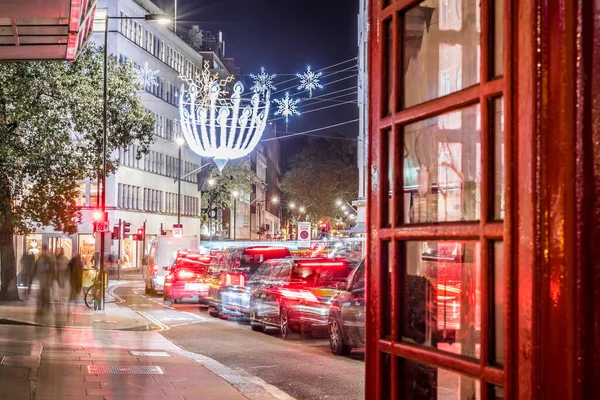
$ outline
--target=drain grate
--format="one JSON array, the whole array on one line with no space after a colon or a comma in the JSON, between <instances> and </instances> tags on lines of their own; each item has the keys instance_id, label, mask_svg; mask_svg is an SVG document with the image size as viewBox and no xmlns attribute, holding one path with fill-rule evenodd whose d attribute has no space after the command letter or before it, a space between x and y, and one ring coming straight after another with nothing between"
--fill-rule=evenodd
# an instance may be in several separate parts
<instances>
[{"instance_id":1,"label":"drain grate","mask_svg":"<svg viewBox=\"0 0 600 400\"><path fill-rule=\"evenodd\" d=\"M156 366L138 366L134 365L128 366L94 365L88 365L87 370L88 374L164 374L164 371L160 367Z\"/></svg>"},{"instance_id":2,"label":"drain grate","mask_svg":"<svg viewBox=\"0 0 600 400\"><path fill-rule=\"evenodd\" d=\"M172 356L168 353L163 351L129 351L129 353L133 356L137 356L156 357L170 357Z\"/></svg>"}]
</instances>

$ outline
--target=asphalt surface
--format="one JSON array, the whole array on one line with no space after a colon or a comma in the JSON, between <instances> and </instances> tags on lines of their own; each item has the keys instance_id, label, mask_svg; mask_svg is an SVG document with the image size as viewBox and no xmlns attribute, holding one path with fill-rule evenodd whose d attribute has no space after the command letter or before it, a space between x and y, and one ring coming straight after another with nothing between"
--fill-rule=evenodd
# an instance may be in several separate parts
<instances>
[{"instance_id":1,"label":"asphalt surface","mask_svg":"<svg viewBox=\"0 0 600 400\"><path fill-rule=\"evenodd\" d=\"M339 357L332 354L329 349L329 342L325 334L312 338L297 336L291 340L283 341L276 330L269 330L265 333L253 332L247 324L232 320L226 320L210 317L205 309L193 304L175 304L169 307L165 306L160 297L154 297L144 294L143 282L132 282L112 289L120 306L129 308L141 314L153 324L153 329L159 330L162 335L185 350L209 357L242 374L255 376L297 399L335 399L356 400L364 398L364 352L355 350L350 357Z\"/></svg>"}]
</instances>

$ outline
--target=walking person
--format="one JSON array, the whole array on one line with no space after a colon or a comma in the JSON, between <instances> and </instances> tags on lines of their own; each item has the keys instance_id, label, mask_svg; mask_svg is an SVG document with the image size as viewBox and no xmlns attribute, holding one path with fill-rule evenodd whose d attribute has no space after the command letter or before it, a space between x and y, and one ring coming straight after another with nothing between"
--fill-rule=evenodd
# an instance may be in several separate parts
<instances>
[{"instance_id":1,"label":"walking person","mask_svg":"<svg viewBox=\"0 0 600 400\"><path fill-rule=\"evenodd\" d=\"M67 304L70 296L70 292L69 263L69 259L65 255L64 249L60 247L56 252L56 258L57 272L56 276L58 285L56 292L56 296L58 301L59 306L56 311L58 317L62 310L62 306ZM64 310L68 312L68 309Z\"/></svg>"},{"instance_id":2,"label":"walking person","mask_svg":"<svg viewBox=\"0 0 600 400\"><path fill-rule=\"evenodd\" d=\"M34 271L35 257L32 253L24 253L21 259L22 272L23 280L23 285L27 287L27 293L29 294L31 290L31 286L32 284Z\"/></svg>"},{"instance_id":3,"label":"walking person","mask_svg":"<svg viewBox=\"0 0 600 400\"><path fill-rule=\"evenodd\" d=\"M48 250L48 245L44 244L42 247L42 251L40 256L35 264L34 271L34 275L37 279L39 283L40 289L39 301L40 311L44 308L50 308L50 303L51 289L56 276L56 261L53 255Z\"/></svg>"},{"instance_id":4,"label":"walking person","mask_svg":"<svg viewBox=\"0 0 600 400\"><path fill-rule=\"evenodd\" d=\"M71 292L69 304L68 315L71 316L72 314L73 305L76 303L78 298L81 293L81 289L83 274L83 269L84 265L80 255L76 253L69 263L68 267L69 275L69 280Z\"/></svg>"}]
</instances>

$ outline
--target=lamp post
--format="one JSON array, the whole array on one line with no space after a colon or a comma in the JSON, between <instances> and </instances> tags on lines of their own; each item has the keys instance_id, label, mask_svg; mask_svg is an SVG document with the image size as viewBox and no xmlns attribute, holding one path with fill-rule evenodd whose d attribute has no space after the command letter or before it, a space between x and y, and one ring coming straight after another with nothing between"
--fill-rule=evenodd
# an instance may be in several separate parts
<instances>
[{"instance_id":1,"label":"lamp post","mask_svg":"<svg viewBox=\"0 0 600 400\"><path fill-rule=\"evenodd\" d=\"M236 213L237 197L239 196L239 192L236 190L235 189L232 193L233 199L234 197L233 210L233 240L236 240Z\"/></svg>"},{"instance_id":2,"label":"lamp post","mask_svg":"<svg viewBox=\"0 0 600 400\"><path fill-rule=\"evenodd\" d=\"M181 209L181 183L182 161L182 148L185 142L184 138L180 136L176 140L178 147L178 194L177 201L178 199L177 210L177 223L180 224L181 212L180 207Z\"/></svg>"},{"instance_id":3,"label":"lamp post","mask_svg":"<svg viewBox=\"0 0 600 400\"><path fill-rule=\"evenodd\" d=\"M101 208L104 216L106 213L106 165L107 153L106 149L107 145L107 123L108 101L107 95L108 89L108 81L107 77L108 63L108 24L111 19L119 20L124 19L140 19L148 21L156 21L161 24L166 24L171 21L167 16L159 14L148 14L143 17L110 17L107 10L105 17L104 46L103 81L103 130L102 153L103 157L101 183L102 190L101 195ZM105 307L105 268L104 261L105 235L102 231L100 238L100 262L101 289L98 301L99 303L97 309L102 311Z\"/></svg>"},{"instance_id":4,"label":"lamp post","mask_svg":"<svg viewBox=\"0 0 600 400\"><path fill-rule=\"evenodd\" d=\"M208 179L208 185L210 190L209 201L209 211L208 215L209 219L209 239L211 242L213 238L212 233L212 222L213 218L212 215L214 196L214 188L216 184L216 180L212 177Z\"/></svg>"}]
</instances>

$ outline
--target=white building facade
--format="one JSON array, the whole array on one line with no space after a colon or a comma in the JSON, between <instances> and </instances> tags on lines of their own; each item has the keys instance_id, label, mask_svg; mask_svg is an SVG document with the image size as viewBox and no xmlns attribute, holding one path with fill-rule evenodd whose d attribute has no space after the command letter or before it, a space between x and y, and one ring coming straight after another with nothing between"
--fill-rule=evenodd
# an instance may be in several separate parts
<instances>
[{"instance_id":1,"label":"white building facade","mask_svg":"<svg viewBox=\"0 0 600 400\"><path fill-rule=\"evenodd\" d=\"M359 112L359 127L357 157L357 164L359 172L359 184L358 199L352 202L357 210L356 226L352 228L352 231L358 233L365 233L366 220L367 176L368 160L367 162L369 120L368 115L369 111L368 102L369 95L368 82L368 32L369 28L368 21L368 0L359 0L358 29L358 96L357 96Z\"/></svg>"}]
</instances>

